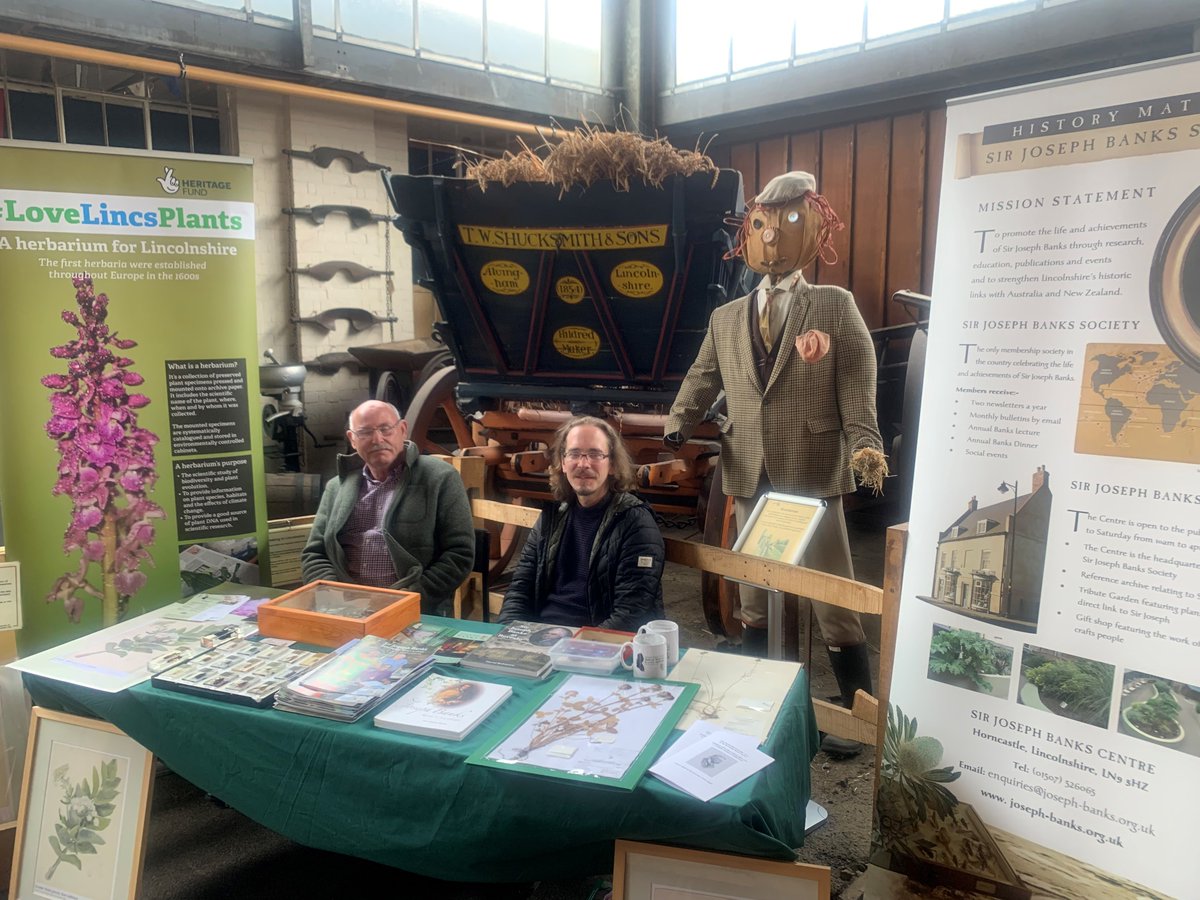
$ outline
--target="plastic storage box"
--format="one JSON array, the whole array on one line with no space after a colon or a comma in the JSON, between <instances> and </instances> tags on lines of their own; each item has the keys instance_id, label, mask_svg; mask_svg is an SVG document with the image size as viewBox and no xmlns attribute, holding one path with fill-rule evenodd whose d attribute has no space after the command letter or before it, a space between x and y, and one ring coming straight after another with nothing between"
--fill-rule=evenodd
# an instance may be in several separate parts
<instances>
[{"instance_id":1,"label":"plastic storage box","mask_svg":"<svg viewBox=\"0 0 1200 900\"><path fill-rule=\"evenodd\" d=\"M554 645L549 652L554 670L593 674L610 674L616 669L620 662L622 654L622 645L618 644L574 638L564 638Z\"/></svg>"}]
</instances>

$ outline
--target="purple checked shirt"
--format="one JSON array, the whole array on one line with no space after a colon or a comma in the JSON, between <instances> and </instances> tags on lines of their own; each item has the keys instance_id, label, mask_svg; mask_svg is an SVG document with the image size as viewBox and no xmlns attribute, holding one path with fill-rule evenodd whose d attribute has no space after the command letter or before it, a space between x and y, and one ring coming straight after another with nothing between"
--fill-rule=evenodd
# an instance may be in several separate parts
<instances>
[{"instance_id":1,"label":"purple checked shirt","mask_svg":"<svg viewBox=\"0 0 1200 900\"><path fill-rule=\"evenodd\" d=\"M384 516L395 494L403 466L395 466L384 480L375 480L364 465L358 500L348 520L337 536L346 554L347 569L355 583L378 587L390 587L398 578L383 529Z\"/></svg>"}]
</instances>

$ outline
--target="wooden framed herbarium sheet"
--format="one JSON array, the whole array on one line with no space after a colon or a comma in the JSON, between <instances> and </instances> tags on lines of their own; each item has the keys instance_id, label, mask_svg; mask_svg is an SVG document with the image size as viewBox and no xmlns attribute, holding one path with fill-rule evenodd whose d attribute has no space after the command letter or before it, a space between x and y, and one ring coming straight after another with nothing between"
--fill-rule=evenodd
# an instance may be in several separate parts
<instances>
[{"instance_id":1,"label":"wooden framed herbarium sheet","mask_svg":"<svg viewBox=\"0 0 1200 900\"><path fill-rule=\"evenodd\" d=\"M831 873L828 867L621 840L615 842L612 900L783 900L830 900Z\"/></svg>"},{"instance_id":2,"label":"wooden framed herbarium sheet","mask_svg":"<svg viewBox=\"0 0 1200 900\"><path fill-rule=\"evenodd\" d=\"M134 898L138 894L153 776L153 754L109 723L34 707L17 829L9 898Z\"/></svg>"}]
</instances>

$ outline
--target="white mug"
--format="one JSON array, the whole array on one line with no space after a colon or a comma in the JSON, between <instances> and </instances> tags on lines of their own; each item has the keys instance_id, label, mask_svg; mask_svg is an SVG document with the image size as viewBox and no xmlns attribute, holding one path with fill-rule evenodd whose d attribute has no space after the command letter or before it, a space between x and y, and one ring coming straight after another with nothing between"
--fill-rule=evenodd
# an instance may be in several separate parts
<instances>
[{"instance_id":1,"label":"white mug","mask_svg":"<svg viewBox=\"0 0 1200 900\"><path fill-rule=\"evenodd\" d=\"M662 634L666 638L667 646L667 663L669 667L676 665L679 659L679 629L677 624L669 620L653 620L640 627L637 634L656 633Z\"/></svg>"},{"instance_id":2,"label":"white mug","mask_svg":"<svg viewBox=\"0 0 1200 900\"><path fill-rule=\"evenodd\" d=\"M637 634L632 642L626 642L623 646L622 665L627 669L632 669L636 678L660 679L667 676L667 640L662 634L651 632ZM631 661L626 661L624 657L624 648L631 648Z\"/></svg>"}]
</instances>

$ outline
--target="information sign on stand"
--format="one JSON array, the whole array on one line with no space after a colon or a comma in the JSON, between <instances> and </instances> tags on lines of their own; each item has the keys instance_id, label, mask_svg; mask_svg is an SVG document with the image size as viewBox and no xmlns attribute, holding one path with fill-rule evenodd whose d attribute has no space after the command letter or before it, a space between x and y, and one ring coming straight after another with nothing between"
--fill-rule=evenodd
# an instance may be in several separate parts
<instances>
[{"instance_id":1,"label":"information sign on stand","mask_svg":"<svg viewBox=\"0 0 1200 900\"><path fill-rule=\"evenodd\" d=\"M732 550L761 558L797 565L816 531L817 526L826 508L826 501L778 492L768 492L759 499L752 511L746 526L739 535ZM768 658L779 660L782 656L783 592L776 590L767 590Z\"/></svg>"},{"instance_id":2,"label":"information sign on stand","mask_svg":"<svg viewBox=\"0 0 1200 900\"><path fill-rule=\"evenodd\" d=\"M35 652L225 582L255 583L267 547L261 428L257 426L258 365L254 259L255 217L252 169L248 160L193 154L169 154L0 140L0 296L0 402L5 430L0 472L7 559L21 562L23 628L17 638L23 654Z\"/></svg>"},{"instance_id":3,"label":"information sign on stand","mask_svg":"<svg viewBox=\"0 0 1200 900\"><path fill-rule=\"evenodd\" d=\"M739 535L732 550L761 558L778 561L794 565L798 564L826 508L826 501L778 492L769 492L758 500L745 527Z\"/></svg>"},{"instance_id":4,"label":"information sign on stand","mask_svg":"<svg viewBox=\"0 0 1200 900\"><path fill-rule=\"evenodd\" d=\"M878 834L867 897L911 897L913 880L1004 897L1057 896L1109 900L1195 896L1200 874L1189 827L1200 790L1200 524L1200 227L1200 59L1191 58L1052 82L949 104L932 312L915 481L877 802Z\"/></svg>"}]
</instances>

